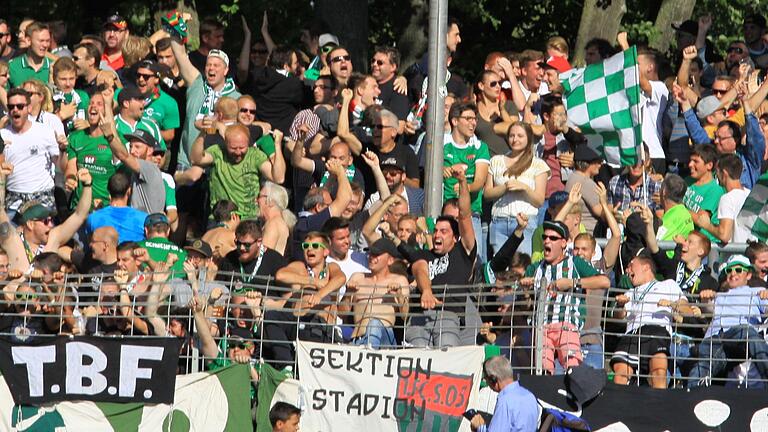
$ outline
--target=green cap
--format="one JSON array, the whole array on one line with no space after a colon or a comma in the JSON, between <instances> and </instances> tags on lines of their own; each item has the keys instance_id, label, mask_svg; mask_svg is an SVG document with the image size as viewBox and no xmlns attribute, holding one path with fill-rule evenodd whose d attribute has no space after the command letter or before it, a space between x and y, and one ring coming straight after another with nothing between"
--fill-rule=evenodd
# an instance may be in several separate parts
<instances>
[{"instance_id":1,"label":"green cap","mask_svg":"<svg viewBox=\"0 0 768 432\"><path fill-rule=\"evenodd\" d=\"M31 205L24 210L21 214L21 219L22 223L24 223L33 220L41 220L46 218L55 214L54 210L47 207L40 203L36 203Z\"/></svg>"}]
</instances>

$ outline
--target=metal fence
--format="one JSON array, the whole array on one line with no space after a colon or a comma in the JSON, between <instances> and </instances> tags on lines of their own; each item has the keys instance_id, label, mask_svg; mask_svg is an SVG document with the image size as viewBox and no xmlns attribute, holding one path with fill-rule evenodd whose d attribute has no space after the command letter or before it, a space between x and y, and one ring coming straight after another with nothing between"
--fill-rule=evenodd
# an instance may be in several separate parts
<instances>
[{"instance_id":1,"label":"metal fence","mask_svg":"<svg viewBox=\"0 0 768 432\"><path fill-rule=\"evenodd\" d=\"M278 350L290 354L295 338L308 339L341 344L363 342L361 324L376 319L394 335L395 344L384 342L380 348L408 348L407 335L419 324L418 318L423 316L418 289L413 286L406 300L387 289L370 287L370 294L359 295L366 287L324 299L313 307L301 298L312 290L284 288L267 279L251 284L238 283L236 274L218 275L223 281L205 281L206 274L193 283L179 279L164 280L160 275L142 274L115 278L111 275L67 275L55 280L26 280L20 283L3 281L1 336L21 344L65 334L101 335L128 339L153 335L176 337L186 340L180 355L179 374L204 370L210 362L234 358L235 350L246 350L252 362L266 361L279 368L286 367L296 370L295 359L285 360L272 357ZM620 338L624 336L626 319L613 318L617 307L613 299L622 290L612 289L589 295L573 294L579 305L573 312L583 317L598 316L597 326L577 329L578 343L554 347L545 330L556 320L548 310L555 298L544 290L538 293L519 285L519 278L510 274L493 285L453 286L435 286L432 291L445 301L431 313L439 315L460 304L462 311L455 314L460 329L449 320L433 321L433 349L439 349L449 333L462 333L461 343L487 344L509 359L520 374L562 373L563 365L581 361L610 372L610 362ZM762 317L753 318L755 331L725 338L718 334L704 339L711 317L711 302L702 302L697 295L688 297L694 312L671 312L672 332L669 344L668 387L685 387L691 368L722 369L706 384L757 387L766 386L766 378L759 372L768 366L768 349ZM200 323L207 325L220 352L206 357ZM643 370L631 384L645 385L648 372ZM199 307L198 321L189 305L194 298ZM744 297L744 305L757 301L755 296ZM281 337L274 339L271 329L282 331ZM766 303L752 304L764 313ZM376 349L378 339L374 338L367 343ZM719 317L739 318L727 312ZM546 361L554 359L554 369ZM649 357L641 355L641 363Z\"/></svg>"}]
</instances>

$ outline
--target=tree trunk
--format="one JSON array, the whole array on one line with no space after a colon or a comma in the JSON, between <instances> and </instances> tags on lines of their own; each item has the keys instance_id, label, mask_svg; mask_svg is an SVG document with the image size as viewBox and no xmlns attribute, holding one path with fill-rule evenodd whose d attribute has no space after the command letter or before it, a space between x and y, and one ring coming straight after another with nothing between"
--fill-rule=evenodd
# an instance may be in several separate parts
<instances>
[{"instance_id":1,"label":"tree trunk","mask_svg":"<svg viewBox=\"0 0 768 432\"><path fill-rule=\"evenodd\" d=\"M576 45L573 53L573 63L576 65L584 65L584 50L588 41L594 38L603 38L614 44L622 18L626 11L626 0L586 0L584 4Z\"/></svg>"},{"instance_id":2,"label":"tree trunk","mask_svg":"<svg viewBox=\"0 0 768 432\"><path fill-rule=\"evenodd\" d=\"M683 21L690 18L697 0L664 0L661 6L655 22L655 26L661 33L658 38L650 43L651 47L663 53L666 53L674 36L674 31L671 26L672 23Z\"/></svg>"},{"instance_id":3,"label":"tree trunk","mask_svg":"<svg viewBox=\"0 0 768 432\"><path fill-rule=\"evenodd\" d=\"M316 0L315 9L317 16L328 24L331 32L339 38L340 44L348 50L352 59L354 70L364 72L368 70L368 63L369 59L367 51L368 33L368 2L359 0Z\"/></svg>"},{"instance_id":4,"label":"tree trunk","mask_svg":"<svg viewBox=\"0 0 768 432\"><path fill-rule=\"evenodd\" d=\"M419 60L428 47L428 18L427 16L429 9L427 0L411 0L411 9L412 13L409 22L398 41L397 47L401 55L400 65L398 67L401 74L412 64Z\"/></svg>"}]
</instances>

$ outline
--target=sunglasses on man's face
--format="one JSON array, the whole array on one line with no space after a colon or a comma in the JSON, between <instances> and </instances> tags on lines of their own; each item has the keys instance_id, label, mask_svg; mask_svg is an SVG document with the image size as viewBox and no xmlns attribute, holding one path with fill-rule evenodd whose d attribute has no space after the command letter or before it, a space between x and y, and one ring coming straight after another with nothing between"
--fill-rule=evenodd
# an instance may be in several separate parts
<instances>
[{"instance_id":1,"label":"sunglasses on man's face","mask_svg":"<svg viewBox=\"0 0 768 432\"><path fill-rule=\"evenodd\" d=\"M237 240L235 243L237 248L242 248L247 250L251 248L253 245L257 243L257 241L250 242L246 242Z\"/></svg>"},{"instance_id":2,"label":"sunglasses on man's face","mask_svg":"<svg viewBox=\"0 0 768 432\"><path fill-rule=\"evenodd\" d=\"M20 104L8 104L8 107L9 111L18 110L22 110L27 107L27 104L22 104L24 103Z\"/></svg>"},{"instance_id":3,"label":"sunglasses on man's face","mask_svg":"<svg viewBox=\"0 0 768 432\"><path fill-rule=\"evenodd\" d=\"M382 60L378 59L373 59L371 62L372 66L373 65L381 66L385 64L386 63Z\"/></svg>"},{"instance_id":4,"label":"sunglasses on man's face","mask_svg":"<svg viewBox=\"0 0 768 432\"><path fill-rule=\"evenodd\" d=\"M325 244L320 242L302 242L301 246L303 250L314 249L312 250L322 249L326 248Z\"/></svg>"},{"instance_id":5,"label":"sunglasses on man's face","mask_svg":"<svg viewBox=\"0 0 768 432\"><path fill-rule=\"evenodd\" d=\"M554 241L563 240L563 237L547 235L542 235L542 240L547 240Z\"/></svg>"},{"instance_id":6,"label":"sunglasses on man's face","mask_svg":"<svg viewBox=\"0 0 768 432\"><path fill-rule=\"evenodd\" d=\"M15 295L16 300L21 301L28 301L37 299L38 295L36 294L38 293L25 291L26 292L16 292Z\"/></svg>"},{"instance_id":7,"label":"sunglasses on man's face","mask_svg":"<svg viewBox=\"0 0 768 432\"><path fill-rule=\"evenodd\" d=\"M334 57L331 59L331 63L344 62L350 61L350 58L352 58L348 55L341 55L339 56Z\"/></svg>"},{"instance_id":8,"label":"sunglasses on man's face","mask_svg":"<svg viewBox=\"0 0 768 432\"><path fill-rule=\"evenodd\" d=\"M241 107L239 111L242 113L249 113L253 115L256 115L256 109L242 108Z\"/></svg>"},{"instance_id":9,"label":"sunglasses on man's face","mask_svg":"<svg viewBox=\"0 0 768 432\"><path fill-rule=\"evenodd\" d=\"M137 73L136 75L137 79L141 78L145 80L146 81L152 78L156 77L156 75L154 74L149 74Z\"/></svg>"},{"instance_id":10,"label":"sunglasses on man's face","mask_svg":"<svg viewBox=\"0 0 768 432\"><path fill-rule=\"evenodd\" d=\"M231 344L231 348L234 349L241 349L248 350L254 347L254 343L253 342L245 341L236 341Z\"/></svg>"}]
</instances>

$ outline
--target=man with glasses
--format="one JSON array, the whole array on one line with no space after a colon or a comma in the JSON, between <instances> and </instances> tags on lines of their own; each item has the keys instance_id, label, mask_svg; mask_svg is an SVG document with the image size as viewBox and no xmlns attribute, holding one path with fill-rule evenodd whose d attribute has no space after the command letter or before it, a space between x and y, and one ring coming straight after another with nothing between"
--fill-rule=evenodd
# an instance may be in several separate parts
<instances>
[{"instance_id":1,"label":"man with glasses","mask_svg":"<svg viewBox=\"0 0 768 432\"><path fill-rule=\"evenodd\" d=\"M118 135L124 144L129 147L128 140L125 135L141 130L150 134L157 142L161 150L166 151L166 145L162 133L158 125L154 120L145 118L145 107L147 94L134 87L126 87L117 94L117 100L119 112L114 119Z\"/></svg>"},{"instance_id":2,"label":"man with glasses","mask_svg":"<svg viewBox=\"0 0 768 432\"><path fill-rule=\"evenodd\" d=\"M467 180L471 199L472 219L476 241L478 257L482 263L486 261L486 244L481 227L482 203L482 196L490 164L490 152L486 143L475 137L475 131L477 124L477 107L473 103L454 103L449 112L449 118L452 128L451 134L444 134L443 187L443 201L459 197L459 182L452 172L456 170L461 170Z\"/></svg>"},{"instance_id":3,"label":"man with glasses","mask_svg":"<svg viewBox=\"0 0 768 432\"><path fill-rule=\"evenodd\" d=\"M326 61L329 67L331 74L339 83L340 87L349 87L347 83L353 71L353 66L349 52L344 48L340 46L335 46L326 56Z\"/></svg>"},{"instance_id":4,"label":"man with glasses","mask_svg":"<svg viewBox=\"0 0 768 432\"><path fill-rule=\"evenodd\" d=\"M276 365L292 364L294 360L294 352L290 343L297 338L304 341L331 342L335 339L340 342L333 330L337 320L336 293L346 282L346 277L337 263L326 262L329 252L329 238L322 232L310 232L303 239L301 246L303 253L303 259L292 262L278 271L276 277L277 281L291 288L290 297L285 299L284 307L291 310L267 309L264 318L264 357Z\"/></svg>"},{"instance_id":5,"label":"man with glasses","mask_svg":"<svg viewBox=\"0 0 768 432\"><path fill-rule=\"evenodd\" d=\"M3 19L0 19L0 61L8 62L15 57L16 52L14 48L10 45L11 39L11 30L9 25L7 21Z\"/></svg>"},{"instance_id":6,"label":"man with glasses","mask_svg":"<svg viewBox=\"0 0 768 432\"><path fill-rule=\"evenodd\" d=\"M570 236L569 229L562 221L545 221L543 225L543 260L530 265L526 270L525 276L520 282L522 286L532 287L536 296L545 296L549 298L546 302L540 302L546 306L546 311L538 311L539 315L545 313L543 330L539 337L543 340L542 367L552 375L555 370L555 358L565 368L579 365L582 361L580 331L583 327L586 314L578 311L586 307L585 291L610 288L609 278L596 270L585 260L568 252L567 247Z\"/></svg>"},{"instance_id":7,"label":"man with glasses","mask_svg":"<svg viewBox=\"0 0 768 432\"><path fill-rule=\"evenodd\" d=\"M417 187L413 187L408 184L407 173L408 165L405 159L399 155L386 156L380 159L380 168L384 177L390 194L395 194L399 195L406 201L409 213L415 216L421 216L423 212L424 199L425 195L423 189ZM383 199L378 191L371 195L364 207L365 210L371 210L373 205Z\"/></svg>"},{"instance_id":8,"label":"man with glasses","mask_svg":"<svg viewBox=\"0 0 768 432\"><path fill-rule=\"evenodd\" d=\"M30 44L24 55L20 55L9 62L9 71L10 75L9 82L11 87L18 87L30 79L36 79L47 84L49 81L52 62L46 55L50 46L51 34L49 29L45 24L37 22L32 22L25 30L27 38L29 38Z\"/></svg>"},{"instance_id":9,"label":"man with glasses","mask_svg":"<svg viewBox=\"0 0 768 432\"><path fill-rule=\"evenodd\" d=\"M13 165L14 169L7 179L7 198L5 204L6 209L11 212L11 218L22 203L32 200L38 200L48 207L54 208L53 191L54 187L53 170L59 158L59 146L52 130L39 123L30 120L29 116L31 97L30 93L20 88L13 88L8 93L8 108L10 120L9 125L0 130L0 136L5 143L14 143L5 147L4 152L5 161Z\"/></svg>"},{"instance_id":10,"label":"man with glasses","mask_svg":"<svg viewBox=\"0 0 768 432\"><path fill-rule=\"evenodd\" d=\"M154 121L155 125L159 127L161 137L164 142L172 142L175 136L176 129L180 127L179 108L177 102L159 87L161 69L160 65L152 60L144 60L138 64L136 71L136 87L141 95L145 95L143 115L141 119Z\"/></svg>"},{"instance_id":11,"label":"man with glasses","mask_svg":"<svg viewBox=\"0 0 768 432\"><path fill-rule=\"evenodd\" d=\"M734 72L733 69L738 68L741 63L748 62L751 66L755 65L749 57L749 51L746 44L742 41L737 41L731 42L728 48L725 60L726 72L727 74L732 76Z\"/></svg>"},{"instance_id":12,"label":"man with glasses","mask_svg":"<svg viewBox=\"0 0 768 432\"><path fill-rule=\"evenodd\" d=\"M273 282L278 270L286 266L288 262L280 253L263 245L263 234L258 221L254 220L242 220L235 229L235 249L224 256L220 262L217 276L217 280L224 282L234 282L233 288L242 287L250 284L259 286L258 290L264 295L268 295L263 287ZM271 296L278 297L281 293L272 293Z\"/></svg>"},{"instance_id":13,"label":"man with glasses","mask_svg":"<svg viewBox=\"0 0 768 432\"><path fill-rule=\"evenodd\" d=\"M109 16L103 25L103 37L106 43L102 58L112 70L117 71L123 68L125 64L122 51L123 42L130 34L126 20L118 14L114 14Z\"/></svg>"},{"instance_id":14,"label":"man with glasses","mask_svg":"<svg viewBox=\"0 0 768 432\"><path fill-rule=\"evenodd\" d=\"M394 90L394 84L397 74L400 61L400 53L395 47L376 47L371 63L371 74L377 82L380 90L380 95L381 105L395 114L399 120L397 127L398 132L402 133L408 116L410 107L408 98L409 97Z\"/></svg>"},{"instance_id":15,"label":"man with glasses","mask_svg":"<svg viewBox=\"0 0 768 432\"><path fill-rule=\"evenodd\" d=\"M727 358L752 359L763 380L768 377L768 345L758 329L768 308L768 289L751 287L749 282L754 273L754 267L744 255L734 255L729 258L724 267L726 291L717 293L712 292L702 293L703 309L712 315L711 323L699 347L699 360L689 374L688 388L695 388L724 371L727 365Z\"/></svg>"}]
</instances>

